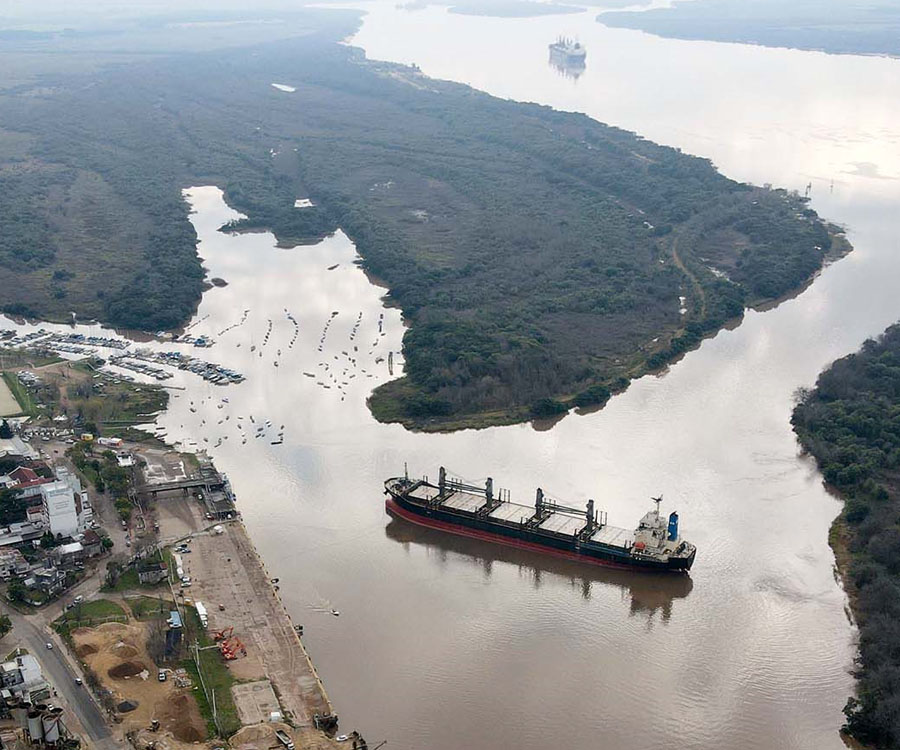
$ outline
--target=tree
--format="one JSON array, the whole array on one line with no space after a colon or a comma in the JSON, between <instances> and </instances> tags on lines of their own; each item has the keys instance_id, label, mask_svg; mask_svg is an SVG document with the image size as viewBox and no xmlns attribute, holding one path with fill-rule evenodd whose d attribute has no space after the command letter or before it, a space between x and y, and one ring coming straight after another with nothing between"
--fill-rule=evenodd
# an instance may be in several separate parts
<instances>
[{"instance_id":1,"label":"tree","mask_svg":"<svg viewBox=\"0 0 900 750\"><path fill-rule=\"evenodd\" d=\"M17 579L10 582L7 591L7 596L10 601L20 602L25 601L27 594L27 589L24 584L24 583Z\"/></svg>"},{"instance_id":2,"label":"tree","mask_svg":"<svg viewBox=\"0 0 900 750\"><path fill-rule=\"evenodd\" d=\"M107 562L107 569L106 580L108 588L114 588L118 580L121 573L121 565L113 561Z\"/></svg>"},{"instance_id":3,"label":"tree","mask_svg":"<svg viewBox=\"0 0 900 750\"><path fill-rule=\"evenodd\" d=\"M9 439L13 437L13 432L8 422L5 418L0 425L0 439Z\"/></svg>"},{"instance_id":4,"label":"tree","mask_svg":"<svg viewBox=\"0 0 900 750\"><path fill-rule=\"evenodd\" d=\"M0 639L7 634L12 630L12 624L10 618L6 615L0 615Z\"/></svg>"}]
</instances>

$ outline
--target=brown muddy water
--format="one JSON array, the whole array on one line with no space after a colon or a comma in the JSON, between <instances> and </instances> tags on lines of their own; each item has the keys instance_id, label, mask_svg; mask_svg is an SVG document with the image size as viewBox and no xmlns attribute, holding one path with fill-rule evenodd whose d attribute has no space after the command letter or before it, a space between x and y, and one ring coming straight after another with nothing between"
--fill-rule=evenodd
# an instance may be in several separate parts
<instances>
[{"instance_id":1,"label":"brown muddy water","mask_svg":"<svg viewBox=\"0 0 900 750\"><path fill-rule=\"evenodd\" d=\"M900 212L900 61L661 39L595 24L594 14L511 20L457 16L437 7L412 12L375 2L355 42L376 58L418 63L429 75L470 83L491 93L579 111L713 160L730 177L802 190L811 182L814 209L847 227L855 252L826 269L805 292L705 342L661 377L644 377L597 414L569 416L547 432L525 425L444 435L421 435L373 422L364 404L370 389L388 378L386 354L393 350L397 375L403 322L356 265L353 244L340 233L315 246L281 250L269 234L224 235L216 229L234 216L214 187L187 191L209 274L229 283L206 292L191 331L217 339L210 350L155 343L149 347L187 351L245 372L246 383L222 388L177 371L171 410L158 421L171 439L209 451L232 479L246 523L297 622L342 719L342 726L398 749L705 748L720 750L840 748L841 709L852 688L853 638L826 535L840 504L828 495L812 462L800 456L789 422L794 391L812 384L821 369L900 317ZM587 567L411 527L384 515L382 481L403 471L405 461L413 474L436 475L439 464L472 482L489 476L527 503L538 485L570 505L594 498L615 525L632 526L650 506L650 495L665 494L663 509L680 511L683 534L700 548L691 577L669 578ZM548 66L546 45L563 33L577 36L588 48L587 70L576 80Z\"/></svg>"}]
</instances>

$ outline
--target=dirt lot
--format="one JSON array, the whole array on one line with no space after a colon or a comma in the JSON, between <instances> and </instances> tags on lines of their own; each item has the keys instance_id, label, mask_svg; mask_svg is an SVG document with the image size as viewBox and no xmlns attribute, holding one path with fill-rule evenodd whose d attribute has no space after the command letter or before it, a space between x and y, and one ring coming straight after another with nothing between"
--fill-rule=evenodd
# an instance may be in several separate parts
<instances>
[{"instance_id":1,"label":"dirt lot","mask_svg":"<svg viewBox=\"0 0 900 750\"><path fill-rule=\"evenodd\" d=\"M272 723L244 727L230 739L230 746L235 750L269 750L280 747L274 735L275 728L281 729L291 735L298 750L332 750L336 747L351 749L350 743L342 744L337 744L319 732L308 728L292 729L285 724Z\"/></svg>"},{"instance_id":2,"label":"dirt lot","mask_svg":"<svg viewBox=\"0 0 900 750\"><path fill-rule=\"evenodd\" d=\"M195 501L178 496L158 499L156 509L162 539L176 539L193 530L192 553L183 556L184 573L192 578L192 585L183 593L193 602L202 601L209 613L209 631L234 626L234 633L246 645L247 655L229 663L229 668L237 679L244 681L269 679L277 691L283 713L298 726L310 727L314 713L331 711L326 695L285 610L241 523L233 522L225 523L225 533L217 535L204 528L209 525ZM259 711L247 710L247 717Z\"/></svg>"},{"instance_id":3,"label":"dirt lot","mask_svg":"<svg viewBox=\"0 0 900 750\"><path fill-rule=\"evenodd\" d=\"M21 408L4 380L0 377L0 417L11 416L16 415L21 413Z\"/></svg>"},{"instance_id":4,"label":"dirt lot","mask_svg":"<svg viewBox=\"0 0 900 750\"><path fill-rule=\"evenodd\" d=\"M206 725L200 714L190 688L177 688L173 680L158 682L157 668L148 654L145 645L150 624L132 621L128 623L106 623L94 628L80 628L73 631L72 636L76 656L93 670L106 688L113 692L116 704L128 701L136 705L135 709L121 714L123 730L147 728L152 718L160 721L162 731L171 733L175 741L169 745L174 749L180 745L202 741L207 735Z\"/></svg>"}]
</instances>

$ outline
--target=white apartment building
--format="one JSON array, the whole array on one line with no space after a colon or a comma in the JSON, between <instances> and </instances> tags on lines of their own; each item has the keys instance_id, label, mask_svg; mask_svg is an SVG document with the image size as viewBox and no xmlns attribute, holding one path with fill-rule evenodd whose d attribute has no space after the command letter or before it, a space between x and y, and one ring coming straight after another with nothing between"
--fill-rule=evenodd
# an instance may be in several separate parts
<instances>
[{"instance_id":1,"label":"white apartment building","mask_svg":"<svg viewBox=\"0 0 900 750\"><path fill-rule=\"evenodd\" d=\"M82 487L79 478L63 467L57 470L57 481L41 485L42 507L41 517L44 528L55 536L69 537L85 531L90 528L93 521L93 515L87 493Z\"/></svg>"}]
</instances>

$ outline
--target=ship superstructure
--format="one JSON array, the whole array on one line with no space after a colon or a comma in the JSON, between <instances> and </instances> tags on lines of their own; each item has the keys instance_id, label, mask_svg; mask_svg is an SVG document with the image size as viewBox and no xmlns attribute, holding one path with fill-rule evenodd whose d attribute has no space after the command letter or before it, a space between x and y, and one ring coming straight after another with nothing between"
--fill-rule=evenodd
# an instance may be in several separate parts
<instances>
[{"instance_id":1,"label":"ship superstructure","mask_svg":"<svg viewBox=\"0 0 900 750\"><path fill-rule=\"evenodd\" d=\"M500 490L495 494L492 478L483 487L467 484L457 479L449 479L441 466L437 485L425 479L413 480L406 476L388 479L384 486L389 496L386 505L388 511L409 521L453 533L585 561L615 566L687 572L693 564L697 548L680 537L678 513L673 511L666 519L660 512L661 498L654 498L655 507L644 515L636 528L631 530L608 525L605 512L595 509L593 500L588 500L585 510L564 506L546 497L541 489L537 489L533 507L510 502L508 491Z\"/></svg>"},{"instance_id":2,"label":"ship superstructure","mask_svg":"<svg viewBox=\"0 0 900 750\"><path fill-rule=\"evenodd\" d=\"M578 42L565 37L559 37L556 42L550 44L549 49L552 56L571 64L576 63L584 64L586 59L586 49Z\"/></svg>"}]
</instances>

